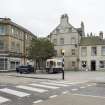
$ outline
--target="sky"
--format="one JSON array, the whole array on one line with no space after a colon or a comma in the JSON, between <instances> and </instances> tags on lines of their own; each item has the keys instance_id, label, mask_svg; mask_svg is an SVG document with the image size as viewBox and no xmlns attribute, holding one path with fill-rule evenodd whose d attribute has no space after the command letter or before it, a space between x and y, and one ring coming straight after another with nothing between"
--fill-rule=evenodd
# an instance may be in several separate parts
<instances>
[{"instance_id":1,"label":"sky","mask_svg":"<svg viewBox=\"0 0 105 105\"><path fill-rule=\"evenodd\" d=\"M105 36L105 0L0 0L0 18L5 18L3 17L11 18L12 21L22 26L30 31L39 37L44 37L48 35L49 35L50 32L60 23L60 19L61 15L67 13L69 17L69 21L75 28L79 28L81 23L81 21L83 21L85 26L85 32L86 34L92 32L96 35L98 35L99 31L103 31L104 33L104 38Z\"/></svg>"}]
</instances>

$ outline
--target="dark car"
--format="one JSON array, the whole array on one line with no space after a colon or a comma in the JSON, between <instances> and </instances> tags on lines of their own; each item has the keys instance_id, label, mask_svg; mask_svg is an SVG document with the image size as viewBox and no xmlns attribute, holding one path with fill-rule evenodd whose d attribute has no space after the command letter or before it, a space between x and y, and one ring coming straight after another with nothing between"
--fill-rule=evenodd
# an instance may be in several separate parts
<instances>
[{"instance_id":1,"label":"dark car","mask_svg":"<svg viewBox=\"0 0 105 105\"><path fill-rule=\"evenodd\" d=\"M20 65L22 66L18 66L16 69L17 72L22 74L23 73L29 73L34 72L34 67L31 65Z\"/></svg>"}]
</instances>

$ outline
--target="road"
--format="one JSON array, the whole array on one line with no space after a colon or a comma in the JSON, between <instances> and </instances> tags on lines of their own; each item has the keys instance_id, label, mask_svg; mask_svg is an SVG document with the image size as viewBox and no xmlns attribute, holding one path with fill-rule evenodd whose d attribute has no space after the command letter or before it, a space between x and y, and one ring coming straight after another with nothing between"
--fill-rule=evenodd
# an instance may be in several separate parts
<instances>
[{"instance_id":1,"label":"road","mask_svg":"<svg viewBox=\"0 0 105 105\"><path fill-rule=\"evenodd\" d=\"M73 82L65 80L56 80L40 79L26 78L22 77L4 76L0 76L0 78L4 79L4 83L3 81L0 81L0 105L65 105L87 105L105 105L105 86L104 84L89 82Z\"/></svg>"}]
</instances>

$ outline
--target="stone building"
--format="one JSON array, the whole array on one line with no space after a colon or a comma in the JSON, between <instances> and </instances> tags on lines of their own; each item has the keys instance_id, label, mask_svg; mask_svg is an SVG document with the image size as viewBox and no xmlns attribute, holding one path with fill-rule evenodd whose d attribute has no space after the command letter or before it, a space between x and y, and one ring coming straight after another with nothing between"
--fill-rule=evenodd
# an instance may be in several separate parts
<instances>
[{"instance_id":1,"label":"stone building","mask_svg":"<svg viewBox=\"0 0 105 105\"><path fill-rule=\"evenodd\" d=\"M69 18L67 14L63 14L60 19L60 23L50 34L49 36L48 34L48 39L52 42L54 43L56 52L57 52L57 58L62 58L62 56L61 51L64 50L65 50L65 55L64 53L65 61L65 68L66 70L75 69L79 68L79 45L81 38L85 36L84 28L84 24L82 21L81 24L80 28L76 28L69 23Z\"/></svg>"},{"instance_id":2,"label":"stone building","mask_svg":"<svg viewBox=\"0 0 105 105\"><path fill-rule=\"evenodd\" d=\"M27 47L29 46L30 40L33 39L31 38L36 36L28 30L17 24L11 21L11 19L7 18L0 18L0 71L2 71L15 70L16 66L20 64L26 64L27 62Z\"/></svg>"},{"instance_id":3,"label":"stone building","mask_svg":"<svg viewBox=\"0 0 105 105\"><path fill-rule=\"evenodd\" d=\"M65 60L65 70L100 70L105 69L105 40L103 38L103 32L100 32L99 36L93 36L92 33L90 35L86 36L85 37L84 24L82 21L80 28L76 28L69 23L69 18L67 14L63 14L60 19L60 24L48 35L48 39L53 43L57 54L56 57L58 58L62 58L61 50L65 50L64 58Z\"/></svg>"},{"instance_id":4,"label":"stone building","mask_svg":"<svg viewBox=\"0 0 105 105\"><path fill-rule=\"evenodd\" d=\"M79 68L82 70L87 70L85 69L93 71L98 70L102 70L104 69L105 71L105 39L103 39L103 32L101 32L100 31L99 36L94 36L91 34L90 36L84 37L82 38L79 45L80 45L79 54L80 57L78 58L80 59Z\"/></svg>"}]
</instances>

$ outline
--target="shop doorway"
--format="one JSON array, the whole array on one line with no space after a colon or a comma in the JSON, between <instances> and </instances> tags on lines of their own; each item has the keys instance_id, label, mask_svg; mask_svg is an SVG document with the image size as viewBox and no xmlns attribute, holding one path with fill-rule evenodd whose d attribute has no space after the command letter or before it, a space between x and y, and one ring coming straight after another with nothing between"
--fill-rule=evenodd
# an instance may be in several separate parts
<instances>
[{"instance_id":1,"label":"shop doorway","mask_svg":"<svg viewBox=\"0 0 105 105\"><path fill-rule=\"evenodd\" d=\"M96 61L91 61L91 71L96 71Z\"/></svg>"}]
</instances>

